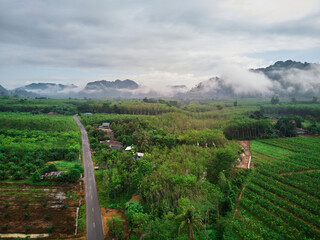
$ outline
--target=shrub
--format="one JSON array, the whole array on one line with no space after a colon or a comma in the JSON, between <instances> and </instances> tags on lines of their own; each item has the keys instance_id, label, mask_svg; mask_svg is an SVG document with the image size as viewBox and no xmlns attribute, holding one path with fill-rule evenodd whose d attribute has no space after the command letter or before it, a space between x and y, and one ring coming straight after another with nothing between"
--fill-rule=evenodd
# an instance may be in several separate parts
<instances>
[{"instance_id":1,"label":"shrub","mask_svg":"<svg viewBox=\"0 0 320 240\"><path fill-rule=\"evenodd\" d=\"M123 224L124 220L123 220L116 216L117 217L113 217L112 220L108 220L107 222L107 226L108 226L113 238L118 239L123 239Z\"/></svg>"},{"instance_id":2,"label":"shrub","mask_svg":"<svg viewBox=\"0 0 320 240\"><path fill-rule=\"evenodd\" d=\"M43 206L44 208L47 206L47 202L43 202L42 204L42 208Z\"/></svg>"},{"instance_id":3,"label":"shrub","mask_svg":"<svg viewBox=\"0 0 320 240\"><path fill-rule=\"evenodd\" d=\"M28 203L24 203L23 206L24 208L28 208L29 204Z\"/></svg>"},{"instance_id":4,"label":"shrub","mask_svg":"<svg viewBox=\"0 0 320 240\"><path fill-rule=\"evenodd\" d=\"M23 215L25 219L28 219L29 217L29 213L28 212L24 212Z\"/></svg>"},{"instance_id":5,"label":"shrub","mask_svg":"<svg viewBox=\"0 0 320 240\"><path fill-rule=\"evenodd\" d=\"M7 204L6 202L4 205L5 208L8 208L9 206L8 202Z\"/></svg>"},{"instance_id":6,"label":"shrub","mask_svg":"<svg viewBox=\"0 0 320 240\"><path fill-rule=\"evenodd\" d=\"M67 178L69 182L76 182L80 177L81 173L79 169L74 168L70 169L70 170L68 174L68 177Z\"/></svg>"},{"instance_id":7,"label":"shrub","mask_svg":"<svg viewBox=\"0 0 320 240\"><path fill-rule=\"evenodd\" d=\"M0 170L0 180L4 180L8 178L8 175L6 171L4 170Z\"/></svg>"},{"instance_id":8,"label":"shrub","mask_svg":"<svg viewBox=\"0 0 320 240\"><path fill-rule=\"evenodd\" d=\"M26 226L25 229L27 232L31 230L31 226Z\"/></svg>"},{"instance_id":9,"label":"shrub","mask_svg":"<svg viewBox=\"0 0 320 240\"><path fill-rule=\"evenodd\" d=\"M45 217L44 215L45 220L49 220L50 219L50 215L49 214L45 214Z\"/></svg>"},{"instance_id":10,"label":"shrub","mask_svg":"<svg viewBox=\"0 0 320 240\"><path fill-rule=\"evenodd\" d=\"M4 231L6 231L8 228L8 226L6 225L2 225L1 229Z\"/></svg>"},{"instance_id":11,"label":"shrub","mask_svg":"<svg viewBox=\"0 0 320 240\"><path fill-rule=\"evenodd\" d=\"M40 180L41 175L39 175L41 174L37 171L33 173L32 178L32 182L35 183L39 182Z\"/></svg>"},{"instance_id":12,"label":"shrub","mask_svg":"<svg viewBox=\"0 0 320 240\"><path fill-rule=\"evenodd\" d=\"M13 179L16 180L20 180L25 179L25 173L24 175L23 171L16 171L13 175Z\"/></svg>"},{"instance_id":13,"label":"shrub","mask_svg":"<svg viewBox=\"0 0 320 240\"><path fill-rule=\"evenodd\" d=\"M6 212L2 215L6 218L9 217L9 213Z\"/></svg>"},{"instance_id":14,"label":"shrub","mask_svg":"<svg viewBox=\"0 0 320 240\"><path fill-rule=\"evenodd\" d=\"M51 225L46 228L46 229L48 233L52 233L53 229L54 229L53 225Z\"/></svg>"},{"instance_id":15,"label":"shrub","mask_svg":"<svg viewBox=\"0 0 320 240\"><path fill-rule=\"evenodd\" d=\"M61 207L61 209L65 209L69 206L67 204L63 204Z\"/></svg>"}]
</instances>

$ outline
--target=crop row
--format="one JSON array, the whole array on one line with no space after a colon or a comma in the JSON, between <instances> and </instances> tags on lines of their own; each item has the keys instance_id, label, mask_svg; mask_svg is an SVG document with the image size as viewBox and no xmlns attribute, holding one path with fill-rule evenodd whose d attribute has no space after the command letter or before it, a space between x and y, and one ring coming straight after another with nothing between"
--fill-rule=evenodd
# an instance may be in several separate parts
<instances>
[{"instance_id":1,"label":"crop row","mask_svg":"<svg viewBox=\"0 0 320 240\"><path fill-rule=\"evenodd\" d=\"M318 215L320 214L320 210L319 201L313 197L308 194L302 192L297 189L288 186L284 184L282 184L271 178L265 177L267 176L261 176L260 174L259 178L252 178L252 182L255 184L260 186L268 191L269 191L281 197L286 199L290 202L292 202L309 211L314 214Z\"/></svg>"},{"instance_id":2,"label":"crop row","mask_svg":"<svg viewBox=\"0 0 320 240\"><path fill-rule=\"evenodd\" d=\"M245 194L245 198L255 203L256 207L258 204L263 210L261 213L265 214L267 211L267 214L273 216L277 216L278 220L282 219L285 224L286 222L286 231L293 233L291 234L297 236L297 239L301 239L300 233L301 234L302 234L309 237L313 237L317 239L320 239L320 232L317 231L313 229L311 225L301 220L295 216L291 213L278 206L274 204L264 197L253 192L248 189L246 189ZM281 222L280 220L279 223Z\"/></svg>"},{"instance_id":3,"label":"crop row","mask_svg":"<svg viewBox=\"0 0 320 240\"><path fill-rule=\"evenodd\" d=\"M242 239L252 240L263 239L271 239L278 240L283 239L283 236L282 236L265 225L265 223L253 216L248 212L244 209L242 207L241 212L241 216L236 219L233 224L234 231L235 231L238 236Z\"/></svg>"},{"instance_id":4,"label":"crop row","mask_svg":"<svg viewBox=\"0 0 320 240\"><path fill-rule=\"evenodd\" d=\"M248 189L253 192L261 196L263 196L275 205L287 210L288 211L295 214L295 216L296 216L308 222L318 228L320 228L320 220L318 216L311 213L307 211L296 205L292 204L286 200L283 199L279 197L273 193L267 191L258 185L256 185L252 183L248 184L247 183L246 189Z\"/></svg>"}]
</instances>

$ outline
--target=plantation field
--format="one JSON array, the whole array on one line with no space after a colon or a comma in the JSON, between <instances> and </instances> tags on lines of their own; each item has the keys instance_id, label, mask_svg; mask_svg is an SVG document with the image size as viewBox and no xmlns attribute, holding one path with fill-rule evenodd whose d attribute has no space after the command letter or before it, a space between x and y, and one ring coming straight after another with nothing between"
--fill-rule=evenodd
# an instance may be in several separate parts
<instances>
[{"instance_id":1,"label":"plantation field","mask_svg":"<svg viewBox=\"0 0 320 240\"><path fill-rule=\"evenodd\" d=\"M31 176L36 172L43 174L43 168L51 161L59 161L63 160L73 164L79 161L79 156L81 143L80 132L75 122L71 116L60 116L38 115L34 115L27 113L0 113L0 180L16 180L31 179Z\"/></svg>"},{"instance_id":2,"label":"plantation field","mask_svg":"<svg viewBox=\"0 0 320 240\"><path fill-rule=\"evenodd\" d=\"M0 237L4 238L9 234L17 233L22 234L50 234L50 238L72 238L76 229L77 213L80 209L83 216L84 193L84 184L78 181L82 170L79 158L81 146L81 138L80 131L72 116L23 113L0 113ZM84 233L85 229L84 217L80 216L78 233ZM41 180L41 175L52 172L60 172L59 175Z\"/></svg>"},{"instance_id":3,"label":"plantation field","mask_svg":"<svg viewBox=\"0 0 320 240\"><path fill-rule=\"evenodd\" d=\"M320 137L298 137L296 138L288 138L253 141L251 147L254 167L254 171L245 187L233 224L233 231L239 239L320 239L320 191L319 187L320 181Z\"/></svg>"}]
</instances>

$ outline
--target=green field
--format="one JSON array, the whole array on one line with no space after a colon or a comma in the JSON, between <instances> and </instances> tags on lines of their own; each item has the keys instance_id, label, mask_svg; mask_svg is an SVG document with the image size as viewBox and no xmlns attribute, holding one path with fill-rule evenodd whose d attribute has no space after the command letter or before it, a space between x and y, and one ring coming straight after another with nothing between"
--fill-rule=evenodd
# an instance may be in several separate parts
<instances>
[{"instance_id":1,"label":"green field","mask_svg":"<svg viewBox=\"0 0 320 240\"><path fill-rule=\"evenodd\" d=\"M240 202L239 213L235 215L235 220L233 224L233 230L240 239L320 239L320 192L319 188L320 180L320 137L299 137L297 138L288 138L253 141L251 147L255 169L246 186Z\"/></svg>"},{"instance_id":2,"label":"green field","mask_svg":"<svg viewBox=\"0 0 320 240\"><path fill-rule=\"evenodd\" d=\"M55 115L51 116L46 114L33 115L29 113L0 113L0 180L4 181L21 180L30 181L35 172L44 173L47 162L56 161L61 161L54 163L58 166L58 170L67 171L75 162L79 162L79 155L81 147L81 143L80 132L78 127L72 116Z\"/></svg>"}]
</instances>

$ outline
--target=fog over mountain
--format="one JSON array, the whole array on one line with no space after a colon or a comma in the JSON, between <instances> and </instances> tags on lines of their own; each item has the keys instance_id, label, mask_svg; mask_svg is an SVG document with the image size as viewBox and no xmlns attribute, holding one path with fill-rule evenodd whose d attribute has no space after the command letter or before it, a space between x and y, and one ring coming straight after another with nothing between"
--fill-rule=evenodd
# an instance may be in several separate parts
<instances>
[{"instance_id":1,"label":"fog over mountain","mask_svg":"<svg viewBox=\"0 0 320 240\"><path fill-rule=\"evenodd\" d=\"M275 94L284 97L301 97L320 96L320 65L318 64L296 62L291 60L284 61L279 61L265 68L251 69L244 69L237 66L225 64L218 67L222 75L218 77L213 77L205 81L202 81L194 87L189 89L184 85L176 85L156 87L141 85L134 81L129 79L112 81L100 80L87 83L85 87L79 87L73 84L68 85L51 83L33 83L8 91L4 87L0 86L0 94L5 95L18 95L28 97L35 97L39 96L63 98L71 97L76 98L114 98L118 97L127 98L160 97L188 98L201 99L205 98L214 99L250 97L270 97Z\"/></svg>"},{"instance_id":2,"label":"fog over mountain","mask_svg":"<svg viewBox=\"0 0 320 240\"><path fill-rule=\"evenodd\" d=\"M289 60L287 62L279 61L274 64L264 68L245 70L235 66L228 66L226 65L221 67L222 74L221 78L215 77L200 83L189 91L187 95L188 97L197 98L212 98L257 97L268 97L276 94L283 97L301 97L320 96L320 64L302 63Z\"/></svg>"}]
</instances>

